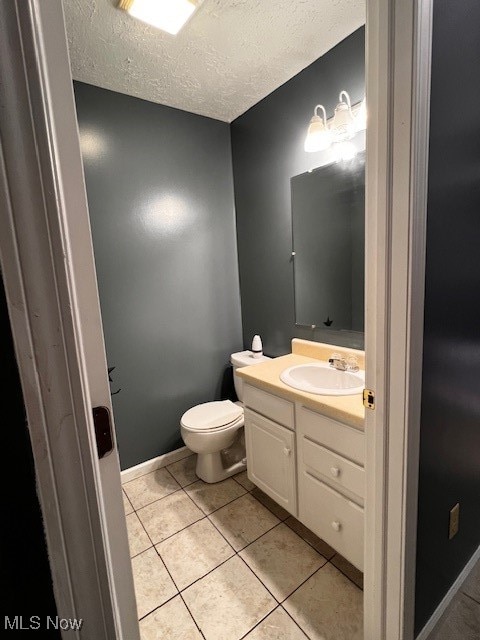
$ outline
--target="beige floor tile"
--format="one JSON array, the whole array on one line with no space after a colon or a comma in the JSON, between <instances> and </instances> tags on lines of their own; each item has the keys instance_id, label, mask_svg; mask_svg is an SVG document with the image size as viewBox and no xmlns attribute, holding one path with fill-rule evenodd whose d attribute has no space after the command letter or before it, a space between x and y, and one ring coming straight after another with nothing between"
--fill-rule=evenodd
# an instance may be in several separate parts
<instances>
[{"instance_id":1,"label":"beige floor tile","mask_svg":"<svg viewBox=\"0 0 480 640\"><path fill-rule=\"evenodd\" d=\"M198 479L195 472L196 467L197 455L193 454L174 463L167 466L168 471L172 474L176 481L183 487L197 481Z\"/></svg>"},{"instance_id":2,"label":"beige floor tile","mask_svg":"<svg viewBox=\"0 0 480 640\"><path fill-rule=\"evenodd\" d=\"M140 619L155 609L177 594L177 590L164 565L156 551L153 547L138 555L132 559L132 566L137 606L138 616Z\"/></svg>"},{"instance_id":3,"label":"beige floor tile","mask_svg":"<svg viewBox=\"0 0 480 640\"><path fill-rule=\"evenodd\" d=\"M177 596L149 615L140 622L140 630L141 640L203 640L201 635L185 605L180 596Z\"/></svg>"},{"instance_id":4,"label":"beige floor tile","mask_svg":"<svg viewBox=\"0 0 480 640\"><path fill-rule=\"evenodd\" d=\"M203 513L182 490L180 490L139 510L137 514L143 524L154 544L158 544L165 539L204 517Z\"/></svg>"},{"instance_id":5,"label":"beige floor tile","mask_svg":"<svg viewBox=\"0 0 480 640\"><path fill-rule=\"evenodd\" d=\"M128 498L123 490L122 491L123 503L124 507L125 515L128 515L133 512L133 508Z\"/></svg>"},{"instance_id":6,"label":"beige floor tile","mask_svg":"<svg viewBox=\"0 0 480 640\"><path fill-rule=\"evenodd\" d=\"M244 640L308 640L307 637L283 609L282 607L278 607L247 635Z\"/></svg>"},{"instance_id":7,"label":"beige floor tile","mask_svg":"<svg viewBox=\"0 0 480 640\"><path fill-rule=\"evenodd\" d=\"M200 480L190 485L185 487L185 490L194 502L203 510L205 514L209 514L218 509L242 495L246 493L246 490L232 479L230 478L217 483L209 484Z\"/></svg>"},{"instance_id":8,"label":"beige floor tile","mask_svg":"<svg viewBox=\"0 0 480 640\"><path fill-rule=\"evenodd\" d=\"M470 598L462 593L457 593L436 627L429 637L429 640L478 640L480 637L480 604Z\"/></svg>"},{"instance_id":9,"label":"beige floor tile","mask_svg":"<svg viewBox=\"0 0 480 640\"><path fill-rule=\"evenodd\" d=\"M317 536L309 529L295 518L292 516L285 520L285 524L288 526L326 558L331 559L335 554L335 550L324 541Z\"/></svg>"},{"instance_id":10,"label":"beige floor tile","mask_svg":"<svg viewBox=\"0 0 480 640\"><path fill-rule=\"evenodd\" d=\"M162 468L130 481L123 484L123 488L135 510L137 510L151 503L172 493L180 488L179 485L166 468Z\"/></svg>"},{"instance_id":11,"label":"beige floor tile","mask_svg":"<svg viewBox=\"0 0 480 640\"><path fill-rule=\"evenodd\" d=\"M461 588L461 591L480 603L480 561L478 561L465 582L464 583Z\"/></svg>"},{"instance_id":12,"label":"beige floor tile","mask_svg":"<svg viewBox=\"0 0 480 640\"><path fill-rule=\"evenodd\" d=\"M156 546L178 588L182 590L196 580L202 577L233 555L234 551L208 519L204 518Z\"/></svg>"},{"instance_id":13,"label":"beige floor tile","mask_svg":"<svg viewBox=\"0 0 480 640\"><path fill-rule=\"evenodd\" d=\"M290 515L287 511L257 487L255 487L251 492L253 496L272 512L275 516L281 520L286 520Z\"/></svg>"},{"instance_id":14,"label":"beige floor tile","mask_svg":"<svg viewBox=\"0 0 480 640\"><path fill-rule=\"evenodd\" d=\"M133 513L126 516L127 530L131 557L135 556L152 546L152 544L136 514Z\"/></svg>"},{"instance_id":15,"label":"beige floor tile","mask_svg":"<svg viewBox=\"0 0 480 640\"><path fill-rule=\"evenodd\" d=\"M255 487L256 485L248 479L247 471L244 471L234 476L234 479L239 483L248 491L252 491Z\"/></svg>"},{"instance_id":16,"label":"beige floor tile","mask_svg":"<svg viewBox=\"0 0 480 640\"><path fill-rule=\"evenodd\" d=\"M331 563L337 568L353 582L361 589L363 590L363 573L349 562L344 557L339 554L335 554L331 559Z\"/></svg>"},{"instance_id":17,"label":"beige floor tile","mask_svg":"<svg viewBox=\"0 0 480 640\"><path fill-rule=\"evenodd\" d=\"M363 595L361 590L329 563L327 563L285 601L283 606L309 637L313 640L363 640Z\"/></svg>"},{"instance_id":18,"label":"beige floor tile","mask_svg":"<svg viewBox=\"0 0 480 640\"><path fill-rule=\"evenodd\" d=\"M274 526L280 521L267 509L263 506L254 498L250 494L246 494L212 514L209 517L214 524L237 551L243 549L246 545L255 540Z\"/></svg>"},{"instance_id":19,"label":"beige floor tile","mask_svg":"<svg viewBox=\"0 0 480 640\"><path fill-rule=\"evenodd\" d=\"M260 582L238 556L234 557L185 590L183 596L188 607L202 632L207 640L237 640L249 631L276 606L276 602Z\"/></svg>"},{"instance_id":20,"label":"beige floor tile","mask_svg":"<svg viewBox=\"0 0 480 640\"><path fill-rule=\"evenodd\" d=\"M318 569L328 561L283 523L271 530L240 552L240 555L273 595L280 602L289 596L295 589Z\"/></svg>"}]
</instances>

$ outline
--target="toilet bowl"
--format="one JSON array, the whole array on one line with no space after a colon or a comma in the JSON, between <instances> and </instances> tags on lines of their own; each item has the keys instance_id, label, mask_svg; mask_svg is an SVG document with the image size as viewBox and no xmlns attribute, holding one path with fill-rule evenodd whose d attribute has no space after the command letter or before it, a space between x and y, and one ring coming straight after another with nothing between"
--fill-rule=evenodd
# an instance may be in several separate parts
<instances>
[{"instance_id":1,"label":"toilet bowl","mask_svg":"<svg viewBox=\"0 0 480 640\"><path fill-rule=\"evenodd\" d=\"M259 363L269 359L265 356L255 357L251 351L245 351L231 355L231 362L233 366L235 387L239 402L233 402L229 400L209 402L197 405L183 414L180 423L182 437L187 447L192 451L197 454L196 475L206 482L213 483L218 482L238 473L246 468L245 450L238 461L226 467L223 462L222 453L227 449L238 439L239 431L244 425L244 414L241 400L243 396L243 386L242 381L236 374L236 368Z\"/></svg>"}]
</instances>

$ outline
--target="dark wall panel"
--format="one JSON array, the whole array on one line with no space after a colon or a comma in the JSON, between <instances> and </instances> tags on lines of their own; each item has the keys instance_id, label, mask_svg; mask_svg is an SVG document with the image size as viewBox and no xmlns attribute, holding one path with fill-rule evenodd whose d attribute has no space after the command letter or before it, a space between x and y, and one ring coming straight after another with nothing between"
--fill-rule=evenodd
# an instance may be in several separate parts
<instances>
[{"instance_id":1,"label":"dark wall panel","mask_svg":"<svg viewBox=\"0 0 480 640\"><path fill-rule=\"evenodd\" d=\"M361 28L232 123L232 143L244 344L248 347L253 335L260 332L267 355L280 355L289 351L291 338L295 336L347 344L363 348L363 336L331 333L295 330L293 287L290 178L328 161L326 153L307 154L303 147L307 126L316 103L324 103L328 114L332 115L341 89L349 90L353 104L364 97L364 28Z\"/></svg>"},{"instance_id":2,"label":"dark wall panel","mask_svg":"<svg viewBox=\"0 0 480 640\"><path fill-rule=\"evenodd\" d=\"M181 446L179 424L182 413L192 405L219 398L223 371L228 364L230 353L241 348L242 343L229 124L221 122L76 82L75 90L102 312L109 366L114 366L112 391L122 390L113 398L121 464L126 468Z\"/></svg>"},{"instance_id":3,"label":"dark wall panel","mask_svg":"<svg viewBox=\"0 0 480 640\"><path fill-rule=\"evenodd\" d=\"M434 7L427 241L426 285L418 530L416 602L416 631L420 631L480 543L480 266L479 253L480 231L480 75L477 67L480 56L480 4L475 0L453 3L448 0L435 0ZM449 509L460 502L460 531L450 542L448 536Z\"/></svg>"}]
</instances>

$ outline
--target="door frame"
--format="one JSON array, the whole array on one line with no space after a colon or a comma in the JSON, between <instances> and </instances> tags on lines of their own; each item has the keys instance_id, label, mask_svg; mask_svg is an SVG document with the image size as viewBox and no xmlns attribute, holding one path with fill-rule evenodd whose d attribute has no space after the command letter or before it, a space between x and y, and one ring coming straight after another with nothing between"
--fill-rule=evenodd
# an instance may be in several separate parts
<instances>
[{"instance_id":1,"label":"door frame","mask_svg":"<svg viewBox=\"0 0 480 640\"><path fill-rule=\"evenodd\" d=\"M366 85L369 120L367 131L366 206L366 387L375 391L375 410L366 409L366 470L367 486L365 516L365 638L372 640L412 640L414 636L416 541L423 337L430 86L433 0L368 0L366 40L367 66Z\"/></svg>"},{"instance_id":2,"label":"door frame","mask_svg":"<svg viewBox=\"0 0 480 640\"><path fill-rule=\"evenodd\" d=\"M81 155L61 0L9 0L0 4L0 205L0 261L35 464L37 491L42 513L58 617L83 620L80 630L62 632L64 637L139 640L139 630L121 486L118 450L99 460L91 408L104 405L112 412Z\"/></svg>"},{"instance_id":3,"label":"door frame","mask_svg":"<svg viewBox=\"0 0 480 640\"><path fill-rule=\"evenodd\" d=\"M93 311L85 303L97 289L65 33L60 0L13 0L0 4L0 72L12 81L1 90L0 247L2 269L30 431L59 616L75 618L79 611L97 638L138 639L138 626L132 622L134 599L125 525L114 532L109 523L119 519L120 487L113 511L104 499L106 464L110 475L119 470L117 453L99 462L96 452L91 413L94 404L110 406L98 296ZM366 386L375 391L376 408L366 415L367 475L365 550L365 637L369 640L413 640L413 627L423 320L430 57L433 0L368 0L366 40L369 125L367 132L366 225ZM93 334L103 357L103 372L91 348ZM84 628L76 637L94 637Z\"/></svg>"}]
</instances>

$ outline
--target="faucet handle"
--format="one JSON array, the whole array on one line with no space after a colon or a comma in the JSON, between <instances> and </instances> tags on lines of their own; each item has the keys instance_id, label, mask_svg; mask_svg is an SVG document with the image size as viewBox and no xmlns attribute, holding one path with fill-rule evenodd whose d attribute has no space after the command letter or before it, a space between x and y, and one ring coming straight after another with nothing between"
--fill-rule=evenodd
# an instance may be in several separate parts
<instances>
[{"instance_id":1,"label":"faucet handle","mask_svg":"<svg viewBox=\"0 0 480 640\"><path fill-rule=\"evenodd\" d=\"M346 358L346 361L348 370L355 372L359 370L358 360L356 356L353 354L348 354Z\"/></svg>"}]
</instances>

